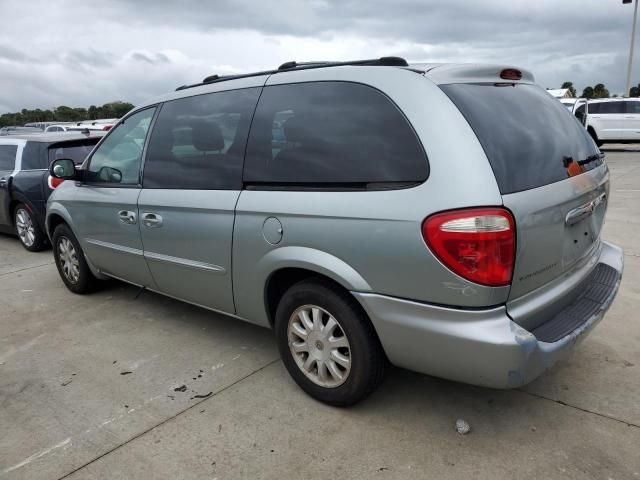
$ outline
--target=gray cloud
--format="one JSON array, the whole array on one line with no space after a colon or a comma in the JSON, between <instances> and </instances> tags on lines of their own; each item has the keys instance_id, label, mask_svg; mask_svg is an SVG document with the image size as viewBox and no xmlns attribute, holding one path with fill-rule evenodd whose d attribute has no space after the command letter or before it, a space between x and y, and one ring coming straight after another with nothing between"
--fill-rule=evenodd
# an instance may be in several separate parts
<instances>
[{"instance_id":1,"label":"gray cloud","mask_svg":"<svg viewBox=\"0 0 640 480\"><path fill-rule=\"evenodd\" d=\"M12 22L5 22L0 33L0 66L4 85L0 92L0 109L15 109L61 104L86 105L119 99L137 102L184 84L198 81L210 74L248 71L274 67L287 60L364 58L396 54L413 61L502 63L520 65L533 71L542 87L558 87L565 80L573 81L579 90L588 84L605 83L612 93L622 93L633 8L616 0L486 0L472 2L468 0L287 0L221 0L205 2L201 0L158 0L143 3L124 0L88 4L65 0L56 2L1 0L3 12L11 12ZM634 70L635 84L640 80L640 64Z\"/></svg>"},{"instance_id":2,"label":"gray cloud","mask_svg":"<svg viewBox=\"0 0 640 480\"><path fill-rule=\"evenodd\" d=\"M164 54L159 52L155 53L148 53L139 51L135 51L131 53L130 58L135 61L146 63L153 65L161 63L170 63L170 59Z\"/></svg>"},{"instance_id":3,"label":"gray cloud","mask_svg":"<svg viewBox=\"0 0 640 480\"><path fill-rule=\"evenodd\" d=\"M15 62L30 62L35 60L25 53L11 47L7 46L0 45L0 60L10 61Z\"/></svg>"}]
</instances>

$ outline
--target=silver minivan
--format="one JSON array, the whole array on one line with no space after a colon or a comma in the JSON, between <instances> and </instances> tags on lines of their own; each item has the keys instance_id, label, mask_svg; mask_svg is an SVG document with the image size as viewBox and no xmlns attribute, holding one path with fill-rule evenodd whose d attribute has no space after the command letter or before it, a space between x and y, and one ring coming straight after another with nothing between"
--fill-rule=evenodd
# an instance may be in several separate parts
<instances>
[{"instance_id":1,"label":"silver minivan","mask_svg":"<svg viewBox=\"0 0 640 480\"><path fill-rule=\"evenodd\" d=\"M46 223L61 279L73 293L87 293L102 279L110 277L275 330L279 351L292 378L310 395L332 405L354 404L379 386L387 363L432 375L483 386L508 389L528 383L561 358L602 318L617 293L623 269L622 249L600 239L609 193L609 173L601 153L585 130L560 103L535 84L531 73L512 67L465 65L411 65L394 56L374 60L302 64L290 62L275 70L231 77L213 76L137 107L121 120L97 146L79 169L64 158L53 163L50 174L64 181L49 199Z\"/></svg>"}]
</instances>

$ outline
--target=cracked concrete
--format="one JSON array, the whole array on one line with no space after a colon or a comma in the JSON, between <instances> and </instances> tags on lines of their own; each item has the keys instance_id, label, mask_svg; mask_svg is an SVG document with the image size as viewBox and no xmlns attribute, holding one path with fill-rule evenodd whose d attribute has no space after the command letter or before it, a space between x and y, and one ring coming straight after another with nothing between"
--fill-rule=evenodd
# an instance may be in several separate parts
<instances>
[{"instance_id":1,"label":"cracked concrete","mask_svg":"<svg viewBox=\"0 0 640 480\"><path fill-rule=\"evenodd\" d=\"M604 237L626 248L625 274L618 298L603 321L569 358L528 386L516 391L488 390L392 369L381 389L366 401L350 409L336 409L315 402L301 392L289 378L279 360L271 332L147 292L115 282L91 296L74 296L63 287L49 253L29 254L12 237L0 236L0 455L0 479L310 478L337 476L344 478L589 478L640 479L640 349L640 327L635 316L640 298L640 154L624 151L606 155L612 172L611 198ZM453 430L458 417L471 423L472 432L462 437Z\"/></svg>"}]
</instances>

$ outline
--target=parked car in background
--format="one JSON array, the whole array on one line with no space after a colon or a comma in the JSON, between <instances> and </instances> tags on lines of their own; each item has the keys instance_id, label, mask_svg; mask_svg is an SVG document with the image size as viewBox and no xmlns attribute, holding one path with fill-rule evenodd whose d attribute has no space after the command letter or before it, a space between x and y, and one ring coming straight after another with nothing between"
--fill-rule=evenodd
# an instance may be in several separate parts
<instances>
[{"instance_id":1,"label":"parked car in background","mask_svg":"<svg viewBox=\"0 0 640 480\"><path fill-rule=\"evenodd\" d=\"M78 169L71 160L55 160L50 174L65 181L49 199L46 224L60 277L71 292L88 293L98 280L112 277L273 329L285 366L299 386L315 398L334 405L350 405L372 392L382 380L387 359L393 364L432 375L495 388L516 388L534 379L560 359L601 320L617 293L623 269L623 250L600 238L609 196L609 171L599 151L582 126L571 118L560 103L536 85L530 72L507 66L449 65L409 65L396 57L365 61L304 64L288 63L272 71L228 77L214 77L138 106L118 123Z\"/></svg>"},{"instance_id":2,"label":"parked car in background","mask_svg":"<svg viewBox=\"0 0 640 480\"><path fill-rule=\"evenodd\" d=\"M43 133L39 128L32 127L9 126L0 128L0 136L12 135L17 134L32 134Z\"/></svg>"},{"instance_id":3,"label":"parked car in background","mask_svg":"<svg viewBox=\"0 0 640 480\"><path fill-rule=\"evenodd\" d=\"M28 127L36 128L42 131L44 131L48 126L60 123L61 122L51 121L45 121L41 122L31 122L27 123L23 126Z\"/></svg>"},{"instance_id":4,"label":"parked car in background","mask_svg":"<svg viewBox=\"0 0 640 480\"><path fill-rule=\"evenodd\" d=\"M17 234L23 246L29 251L37 251L46 247L48 243L44 225L46 201L53 189L61 182L57 179L49 180L48 166L56 158L69 158L80 164L104 134L96 132L89 136L78 134L73 135L60 133L41 133L37 135L15 135L0 137L0 232L13 234Z\"/></svg>"},{"instance_id":5,"label":"parked car in background","mask_svg":"<svg viewBox=\"0 0 640 480\"><path fill-rule=\"evenodd\" d=\"M82 131L86 130L93 131L108 131L117 123L118 119L103 119L99 120L78 122L67 126L67 131Z\"/></svg>"},{"instance_id":6,"label":"parked car in background","mask_svg":"<svg viewBox=\"0 0 640 480\"><path fill-rule=\"evenodd\" d=\"M55 125L50 125L46 127L44 131L45 133L64 132L68 131L69 128L71 124L53 124Z\"/></svg>"},{"instance_id":7,"label":"parked car in background","mask_svg":"<svg viewBox=\"0 0 640 480\"><path fill-rule=\"evenodd\" d=\"M599 147L605 143L625 143L640 142L640 98L609 98L588 100L573 112L580 119L583 111L586 116L584 123L587 130Z\"/></svg>"}]
</instances>

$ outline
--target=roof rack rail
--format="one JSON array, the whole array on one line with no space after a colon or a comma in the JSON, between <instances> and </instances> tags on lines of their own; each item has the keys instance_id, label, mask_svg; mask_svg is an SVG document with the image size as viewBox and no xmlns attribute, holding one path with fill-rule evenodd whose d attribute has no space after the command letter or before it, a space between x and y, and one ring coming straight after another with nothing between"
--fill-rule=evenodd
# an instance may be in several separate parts
<instances>
[{"instance_id":1,"label":"roof rack rail","mask_svg":"<svg viewBox=\"0 0 640 480\"><path fill-rule=\"evenodd\" d=\"M270 75L288 71L312 69L339 66L385 66L406 67L410 66L404 58L391 56L374 59L343 61L326 61L304 62L289 61L282 64L276 69L243 74L221 76L216 74L208 76L200 83L189 85L183 85L177 88L176 91L192 88L212 83L242 78L264 75Z\"/></svg>"},{"instance_id":2,"label":"roof rack rail","mask_svg":"<svg viewBox=\"0 0 640 480\"><path fill-rule=\"evenodd\" d=\"M316 61L302 62L290 61L282 64L278 67L278 70L286 70L306 66L325 66L329 64L336 63L329 61Z\"/></svg>"},{"instance_id":3,"label":"roof rack rail","mask_svg":"<svg viewBox=\"0 0 640 480\"><path fill-rule=\"evenodd\" d=\"M331 62L327 61L321 62L305 62L299 63L295 61L286 62L279 66L277 70L285 70L305 68L318 68L332 66L391 66L408 67L409 65L404 58L391 56L389 57L381 57L377 59L358 60L348 61L337 61Z\"/></svg>"}]
</instances>

